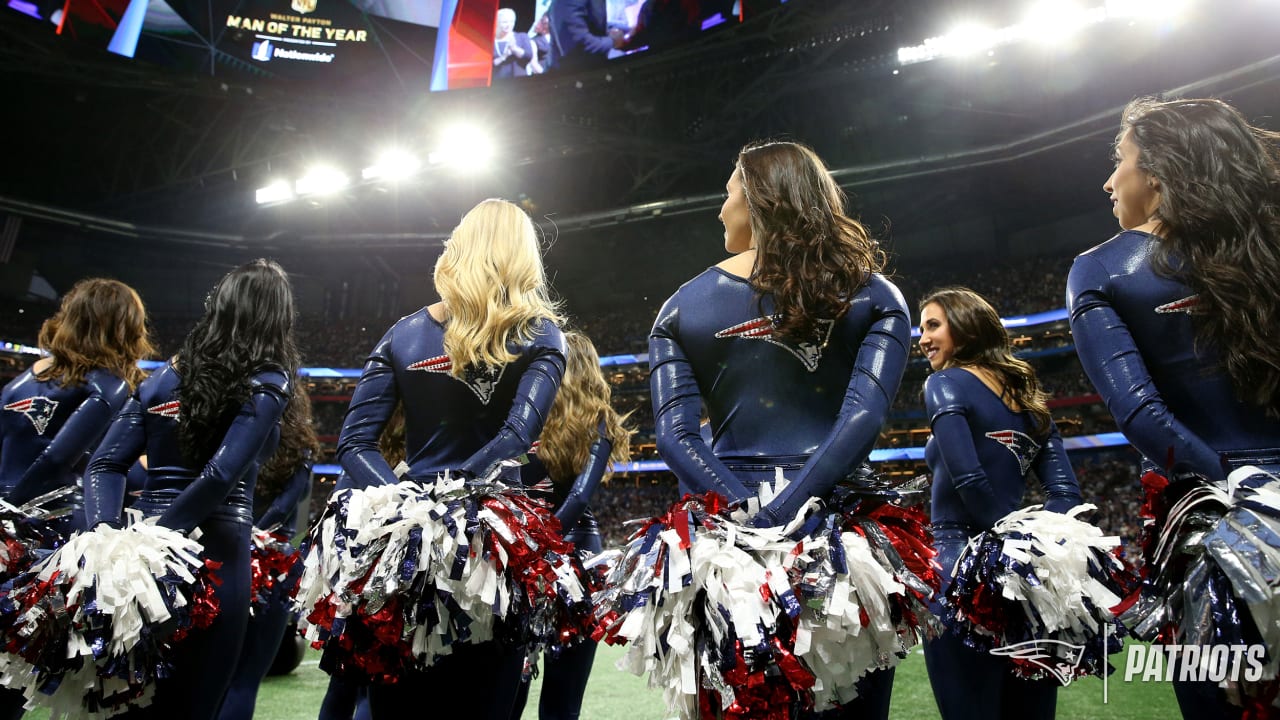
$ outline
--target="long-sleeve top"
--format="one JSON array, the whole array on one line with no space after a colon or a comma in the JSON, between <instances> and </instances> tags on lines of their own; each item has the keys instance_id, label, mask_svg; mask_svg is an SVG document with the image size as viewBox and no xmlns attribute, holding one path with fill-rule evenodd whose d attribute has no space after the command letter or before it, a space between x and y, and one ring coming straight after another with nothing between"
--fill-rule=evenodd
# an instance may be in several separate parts
<instances>
[{"instance_id":1,"label":"long-sleeve top","mask_svg":"<svg viewBox=\"0 0 1280 720\"><path fill-rule=\"evenodd\" d=\"M1155 466L1177 473L1192 472L1217 481L1225 478L1224 454L1273 454L1280 446L1280 420L1267 417L1263 408L1238 399L1216 349L1201 341L1197 347L1190 311L1198 301L1195 293L1182 282L1157 275L1150 260L1160 238L1143 232L1126 231L1076 257L1068 277L1067 296L1071 326L1082 365L1128 440Z\"/></svg>"},{"instance_id":2,"label":"long-sleeve top","mask_svg":"<svg viewBox=\"0 0 1280 720\"><path fill-rule=\"evenodd\" d=\"M246 523L252 522L252 501L259 465L274 452L279 440L280 420L290 395L289 380L281 370L260 370L250 381L250 397L241 405L213 456L202 465L193 465L183 456L178 437L180 374L168 364L143 382L116 418L90 462L85 483L85 501L88 524L119 520L128 470L141 453L148 456L147 478L142 497L165 508L158 519L162 526L188 532L213 515Z\"/></svg>"},{"instance_id":3,"label":"long-sleeve top","mask_svg":"<svg viewBox=\"0 0 1280 720\"><path fill-rule=\"evenodd\" d=\"M733 468L760 467L792 469L789 486L760 512L763 522L788 522L810 497L823 497L869 456L899 385L907 361L910 323L903 298L894 284L876 273L849 303L849 310L840 320L821 322L813 337L799 341L774 334L771 297L759 299L748 281L714 266L685 284L663 305L650 336L651 384L659 452L686 489L696 492L716 491L735 501L753 495L744 482L758 482ZM699 425L704 404L711 428L711 444L704 441Z\"/></svg>"},{"instance_id":4,"label":"long-sleeve top","mask_svg":"<svg viewBox=\"0 0 1280 720\"><path fill-rule=\"evenodd\" d=\"M39 381L30 368L5 386L0 393L0 476L0 490L11 503L20 504L49 491L68 485L76 485L89 453L97 446L112 419L129 397L129 387L125 381L106 370L94 369L86 373L83 384L65 387L54 381Z\"/></svg>"},{"instance_id":5,"label":"long-sleeve top","mask_svg":"<svg viewBox=\"0 0 1280 720\"><path fill-rule=\"evenodd\" d=\"M355 487L397 483L392 469L380 453L377 440L399 401L404 401L406 456L410 478L426 482L448 469L482 477L500 462L525 454L540 434L564 372L564 339L560 330L547 320L536 325L532 342L508 346L518 359L499 367L469 367L462 379L451 374L452 362L443 349L444 326L424 308L396 322L370 353L350 403L338 444L337 457Z\"/></svg>"},{"instance_id":6,"label":"long-sleeve top","mask_svg":"<svg viewBox=\"0 0 1280 720\"><path fill-rule=\"evenodd\" d=\"M264 498L260 494L255 496L254 511L255 519L254 526L266 530L276 528L278 532L292 537L297 531L299 504L311 488L312 480L312 464L309 459L298 466L282 490L272 498Z\"/></svg>"},{"instance_id":7,"label":"long-sleeve top","mask_svg":"<svg viewBox=\"0 0 1280 720\"><path fill-rule=\"evenodd\" d=\"M1062 513L1081 503L1081 494L1056 425L1051 424L1047 437L1038 437L1031 415L1027 411L1014 412L976 376L961 368L949 368L933 373L925 382L926 409L931 420L932 435L926 446L926 460L933 475L932 496L932 520L935 525L947 523L978 530L989 529L997 520L1020 506L1026 487L1028 472L1034 469L1046 492L1046 509Z\"/></svg>"}]
</instances>

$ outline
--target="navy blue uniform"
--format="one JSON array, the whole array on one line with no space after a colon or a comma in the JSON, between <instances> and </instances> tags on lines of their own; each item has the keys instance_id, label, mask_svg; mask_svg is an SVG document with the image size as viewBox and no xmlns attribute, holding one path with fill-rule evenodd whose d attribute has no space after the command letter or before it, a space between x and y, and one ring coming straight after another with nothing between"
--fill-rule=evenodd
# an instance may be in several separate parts
<instances>
[{"instance_id":1,"label":"navy blue uniform","mask_svg":"<svg viewBox=\"0 0 1280 720\"><path fill-rule=\"evenodd\" d=\"M398 402L403 400L406 432L406 458L411 479L429 482L446 469L482 476L503 460L523 455L540 433L564 371L564 340L560 330L547 320L538 325L533 343L513 349L519 359L500 367L471 367L462 380L450 374L452 363L443 350L444 326L423 309L396 322L369 355L351 402L339 440L338 459L356 487L397 483L391 467L378 451L378 438Z\"/></svg>"},{"instance_id":2,"label":"navy blue uniform","mask_svg":"<svg viewBox=\"0 0 1280 720\"><path fill-rule=\"evenodd\" d=\"M129 397L129 386L125 381L102 368L86 372L83 384L65 387L54 380L41 382L29 368L5 386L0 396L0 492L11 504L20 505L47 492L66 486L78 487L84 463L105 432L112 419ZM73 496L53 505L74 508L71 517L60 525L64 531L83 528L82 498L78 488Z\"/></svg>"},{"instance_id":3,"label":"navy blue uniform","mask_svg":"<svg viewBox=\"0 0 1280 720\"><path fill-rule=\"evenodd\" d=\"M876 273L850 302L848 311L840 320L821 322L813 336L799 341L774 335L772 297L758 301L749 281L713 266L682 286L661 308L650 337L650 367L658 451L678 478L682 492L716 491L733 501L751 497L759 483L772 480L780 466L792 483L759 513L757 522L787 523L811 497L823 497L868 458L900 383L908 355L910 323L905 303L896 286ZM893 669L871 673L859 683L859 698L829 717L887 717L892 686ZM710 419L711 444L706 443L699 428L703 405Z\"/></svg>"},{"instance_id":4,"label":"navy blue uniform","mask_svg":"<svg viewBox=\"0 0 1280 720\"><path fill-rule=\"evenodd\" d=\"M265 607L258 608L249 619L244 641L232 680L218 715L219 720L252 720L259 686L272 664L279 650L289 623L291 601L287 594L283 593L271 598ZM299 503L311 485L311 462L299 466L281 492L266 503L259 494L255 499L255 527L292 538L297 531Z\"/></svg>"},{"instance_id":5,"label":"navy blue uniform","mask_svg":"<svg viewBox=\"0 0 1280 720\"><path fill-rule=\"evenodd\" d=\"M193 467L184 459L178 440L178 372L168 364L142 383L114 421L89 465L85 486L86 515L90 525L119 519L129 469L141 453L148 456L147 484L133 507L157 518L160 525L185 532L200 528L204 557L223 563L217 574L223 581L216 591L222 609L210 628L194 631L176 648L173 675L157 685L155 702L139 714L158 717L214 718L229 684L248 621L250 584L249 552L254 490L259 464L275 451L279 438L279 422L290 395L287 378L280 370L264 370L252 377L250 398L241 406L213 457L202 466Z\"/></svg>"},{"instance_id":6,"label":"navy blue uniform","mask_svg":"<svg viewBox=\"0 0 1280 720\"><path fill-rule=\"evenodd\" d=\"M1192 474L1221 482L1232 468L1253 464L1271 472L1280 472L1280 420L1266 416L1263 407L1239 400L1217 352L1206 343L1196 343L1191 310L1198 303L1195 293L1182 282L1157 275L1150 262L1159 237L1139 231L1126 231L1076 257L1068 277L1067 296L1071 327L1082 365L1130 443L1142 453L1147 467L1160 470L1172 480ZM1216 684L1175 681L1174 687L1185 717L1239 717L1239 708L1231 708Z\"/></svg>"},{"instance_id":7,"label":"navy blue uniform","mask_svg":"<svg viewBox=\"0 0 1280 720\"><path fill-rule=\"evenodd\" d=\"M538 322L532 342L508 345L518 359L500 367L470 366L462 379L451 375L452 362L443 349L444 326L424 308L395 323L370 353L353 396L338 444L338 459L356 487L397 483L391 468L378 450L378 440L397 403L403 401L408 478L429 484L444 470L482 476L505 460L524 455L539 436L564 372L564 337L549 320ZM391 685L375 685L368 690L373 717L398 717L421 712L423 699L466 698L474 717L506 720L517 692L522 660L521 650L490 643L460 645L426 672L412 674Z\"/></svg>"},{"instance_id":8,"label":"navy blue uniform","mask_svg":"<svg viewBox=\"0 0 1280 720\"><path fill-rule=\"evenodd\" d=\"M1067 290L1071 326L1082 365L1124 434L1153 467L1178 473L1192 472L1214 480L1224 480L1228 469L1249 464L1280 470L1280 420L1267 417L1262 407L1239 400L1214 348L1196 344L1190 309L1196 305L1195 293L1184 284L1155 274L1150 259L1159 238L1142 232L1128 230L1078 256L1070 271Z\"/></svg>"},{"instance_id":9,"label":"navy blue uniform","mask_svg":"<svg viewBox=\"0 0 1280 720\"><path fill-rule=\"evenodd\" d=\"M925 400L933 434L926 446L926 460L933 475L932 514L935 547L944 590L950 583L952 570L970 537L991 528L1000 518L1021 507L1029 470L1034 470L1046 490L1046 509L1062 513L1081 503L1081 494L1055 425L1044 438L1037 435L1030 413L1013 411L973 373L961 368L948 368L932 374L925 383ZM926 663L937 704L944 720L998 718L1052 718L1055 714L1057 683L1052 680L1027 681L1012 676L1006 659L966 648L961 639L949 632L925 644Z\"/></svg>"},{"instance_id":10,"label":"navy blue uniform","mask_svg":"<svg viewBox=\"0 0 1280 720\"><path fill-rule=\"evenodd\" d=\"M847 314L839 320L821 323L815 336L800 342L774 335L770 318L772 299L764 297L762 314L748 281L713 267L682 286L663 306L650 337L651 381L659 452L679 479L682 491L716 491L735 501L753 495L755 486L774 477L774 467L781 467L793 482L761 513L776 524L789 521L809 497L822 497L869 456L905 369L910 331L906 307L898 288L877 273L851 301ZM713 435L708 447L698 427L704 402Z\"/></svg>"}]
</instances>

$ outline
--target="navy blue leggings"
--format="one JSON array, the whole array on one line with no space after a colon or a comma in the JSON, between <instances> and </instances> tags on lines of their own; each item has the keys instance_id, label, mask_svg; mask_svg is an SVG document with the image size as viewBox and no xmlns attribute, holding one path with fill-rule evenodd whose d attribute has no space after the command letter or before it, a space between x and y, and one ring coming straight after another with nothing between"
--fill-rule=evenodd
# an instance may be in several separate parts
<instances>
[{"instance_id":1,"label":"navy blue leggings","mask_svg":"<svg viewBox=\"0 0 1280 720\"><path fill-rule=\"evenodd\" d=\"M285 597L274 601L249 619L244 641L231 682L218 715L218 720L252 720L259 686L277 655L289 621L289 602Z\"/></svg>"},{"instance_id":2,"label":"navy blue leggings","mask_svg":"<svg viewBox=\"0 0 1280 720\"><path fill-rule=\"evenodd\" d=\"M371 720L367 686L351 682L336 676L331 676L319 713L317 720L367 720Z\"/></svg>"},{"instance_id":3,"label":"navy blue leggings","mask_svg":"<svg viewBox=\"0 0 1280 720\"><path fill-rule=\"evenodd\" d=\"M939 638L925 643L924 650L929 679L942 720L1052 720L1056 711L1056 696L1059 685L1055 680L1023 680L1013 675L1005 658L974 650L964 645L962 640L951 632L944 632ZM942 586L944 593L951 580L951 572L968 539L963 529L935 530L935 547L938 551L937 559L942 568ZM942 610L936 602L931 609L938 614Z\"/></svg>"},{"instance_id":4,"label":"navy blue leggings","mask_svg":"<svg viewBox=\"0 0 1280 720\"><path fill-rule=\"evenodd\" d=\"M596 643L588 640L563 651L556 659L545 655L541 674L542 683L538 709L539 720L578 720L586 687L592 668L597 647ZM529 682L522 682L510 716L511 720L518 720L523 714L528 698Z\"/></svg>"}]
</instances>

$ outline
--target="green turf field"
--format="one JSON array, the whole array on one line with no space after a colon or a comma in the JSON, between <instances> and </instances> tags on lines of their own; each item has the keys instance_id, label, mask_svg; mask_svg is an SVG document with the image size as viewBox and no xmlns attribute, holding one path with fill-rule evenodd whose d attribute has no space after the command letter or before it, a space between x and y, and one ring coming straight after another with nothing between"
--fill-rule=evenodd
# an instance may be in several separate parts
<instances>
[{"instance_id":1,"label":"green turf field","mask_svg":"<svg viewBox=\"0 0 1280 720\"><path fill-rule=\"evenodd\" d=\"M1108 703L1103 703L1103 683L1094 677L1079 681L1059 691L1058 718L1064 720L1129 720L1176 717L1178 713L1170 685L1162 683L1124 683L1116 674L1110 679ZM668 716L664 711L660 690L647 688L647 680L616 670L613 665L626 649L603 646L597 654L594 673L584 702L582 718L586 720L665 720ZM304 665L289 676L270 678L263 685L255 717L264 720L309 720L315 717L328 677L317 669L315 657L310 655ZM917 650L903 662L896 675L891 717L924 720L938 717L925 671L923 657ZM523 719L536 720L538 684L536 680ZM1119 665L1122 654L1112 660Z\"/></svg>"},{"instance_id":2,"label":"green turf field","mask_svg":"<svg viewBox=\"0 0 1280 720\"><path fill-rule=\"evenodd\" d=\"M1118 674L1112 676L1109 686L1109 702L1103 703L1103 682L1095 677L1079 681L1059 691L1058 716L1059 720L1133 720L1177 717L1178 713L1171 686L1164 683L1123 683ZM645 679L618 671L612 666L626 649L602 646L596 656L595 668L582 711L582 720L666 720L660 689L648 689ZM327 676L317 668L316 654L311 654L293 674L267 679L262 686L255 716L258 720L311 720L315 718L327 683ZM896 674L891 717L913 720L928 720L938 718L925 670L923 656L917 651L904 660ZM536 720L538 685L536 679L523 720ZM48 713L39 712L26 715L34 720L44 720ZM1123 655L1115 655L1112 662L1121 668Z\"/></svg>"}]
</instances>

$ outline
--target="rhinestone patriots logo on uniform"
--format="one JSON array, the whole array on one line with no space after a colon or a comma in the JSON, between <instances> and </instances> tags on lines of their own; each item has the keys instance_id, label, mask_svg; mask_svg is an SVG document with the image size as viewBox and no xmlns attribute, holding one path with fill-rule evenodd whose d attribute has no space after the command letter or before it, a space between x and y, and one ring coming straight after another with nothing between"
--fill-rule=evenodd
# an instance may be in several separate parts
<instances>
[{"instance_id":1,"label":"rhinestone patriots logo on uniform","mask_svg":"<svg viewBox=\"0 0 1280 720\"><path fill-rule=\"evenodd\" d=\"M1188 297L1158 306L1155 310L1157 314L1185 313L1190 314L1194 308L1198 305L1199 301L1198 295L1193 295Z\"/></svg>"},{"instance_id":2,"label":"rhinestone patriots logo on uniform","mask_svg":"<svg viewBox=\"0 0 1280 720\"><path fill-rule=\"evenodd\" d=\"M23 413L32 423L38 434L43 435L56 409L58 402L43 396L37 396L10 403L4 406L4 410Z\"/></svg>"},{"instance_id":3,"label":"rhinestone patriots logo on uniform","mask_svg":"<svg viewBox=\"0 0 1280 720\"><path fill-rule=\"evenodd\" d=\"M762 340L786 350L801 361L808 372L816 371L835 323L830 320L822 320L817 323L813 337L808 341L798 342L775 335L773 319L767 317L761 317L729 327L716 333L714 337L718 339L729 338L757 339Z\"/></svg>"},{"instance_id":4,"label":"rhinestone patriots logo on uniform","mask_svg":"<svg viewBox=\"0 0 1280 720\"><path fill-rule=\"evenodd\" d=\"M1013 453L1017 459L1022 473L1026 474L1041 448L1040 444L1025 434L1011 429L985 433L985 436L1000 443Z\"/></svg>"},{"instance_id":5,"label":"rhinestone patriots logo on uniform","mask_svg":"<svg viewBox=\"0 0 1280 720\"><path fill-rule=\"evenodd\" d=\"M482 365L473 365L464 372L465 377L460 379L454 378L467 385L483 404L488 404L505 370L505 365L495 368ZM428 372L448 375L452 377L452 360L446 355L442 355L408 365L407 370Z\"/></svg>"},{"instance_id":6,"label":"rhinestone patriots logo on uniform","mask_svg":"<svg viewBox=\"0 0 1280 720\"><path fill-rule=\"evenodd\" d=\"M172 419L176 419L179 417L180 405L180 401L175 400L156 405L148 408L147 412L153 414Z\"/></svg>"}]
</instances>

